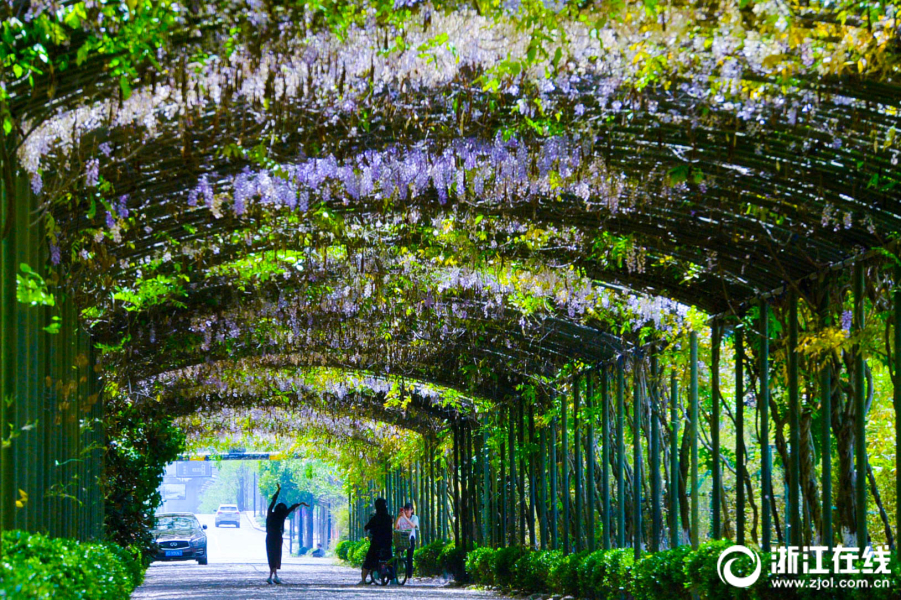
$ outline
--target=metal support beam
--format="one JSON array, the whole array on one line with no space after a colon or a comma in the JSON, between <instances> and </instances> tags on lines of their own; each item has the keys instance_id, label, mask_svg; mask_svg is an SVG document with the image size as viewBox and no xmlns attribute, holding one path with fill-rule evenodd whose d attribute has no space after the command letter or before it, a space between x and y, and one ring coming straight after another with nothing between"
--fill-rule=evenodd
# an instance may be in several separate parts
<instances>
[{"instance_id":1,"label":"metal support beam","mask_svg":"<svg viewBox=\"0 0 901 600\"><path fill-rule=\"evenodd\" d=\"M582 417L580 409L581 391L581 379L578 373L573 376L572 384L573 388L573 423L574 467L575 481L574 526L573 530L575 541L574 547L576 552L582 552L583 525L582 516L582 488L583 472L581 428L580 426Z\"/></svg>"},{"instance_id":2,"label":"metal support beam","mask_svg":"<svg viewBox=\"0 0 901 600\"><path fill-rule=\"evenodd\" d=\"M550 533L552 550L558 550L558 493L557 476L558 472L557 459L557 421L555 416L551 421L550 442L551 481L550 486L551 510Z\"/></svg>"},{"instance_id":3,"label":"metal support beam","mask_svg":"<svg viewBox=\"0 0 901 600\"><path fill-rule=\"evenodd\" d=\"M563 506L563 550L564 554L569 554L571 550L569 533L570 527L570 504L571 500L569 478L569 469L568 432L567 413L566 409L567 405L566 394L560 394L561 418L561 424L562 484Z\"/></svg>"},{"instance_id":4,"label":"metal support beam","mask_svg":"<svg viewBox=\"0 0 901 600\"><path fill-rule=\"evenodd\" d=\"M690 335L690 434L691 456L691 543L693 548L697 548L700 542L699 535L699 517L700 513L699 498L699 484L698 427L699 414L698 405L698 337L696 332L692 331Z\"/></svg>"},{"instance_id":5,"label":"metal support beam","mask_svg":"<svg viewBox=\"0 0 901 600\"><path fill-rule=\"evenodd\" d=\"M793 289L789 292L788 337L788 378L790 446L789 483L789 534L787 538L792 546L801 546L802 535L801 522L800 490L800 407L797 348L798 344L798 299L797 292Z\"/></svg>"},{"instance_id":6,"label":"metal support beam","mask_svg":"<svg viewBox=\"0 0 901 600\"><path fill-rule=\"evenodd\" d=\"M744 419L744 331L742 327L737 327L734 335L735 353L735 383L736 387L735 396L736 449L736 541L740 546L745 544L745 490L744 486L746 465L745 464Z\"/></svg>"},{"instance_id":7,"label":"metal support beam","mask_svg":"<svg viewBox=\"0 0 901 600\"><path fill-rule=\"evenodd\" d=\"M624 548L626 544L625 523L625 480L624 476L625 466L624 433L624 389L625 385L624 374L624 360L621 356L616 362L617 389L616 442L617 449L616 462L617 496L617 548Z\"/></svg>"},{"instance_id":8,"label":"metal support beam","mask_svg":"<svg viewBox=\"0 0 901 600\"><path fill-rule=\"evenodd\" d=\"M680 514L679 481L680 474L679 459L679 429L678 406L678 384L675 369L671 372L670 387L670 510L670 547L675 548L679 546Z\"/></svg>"},{"instance_id":9,"label":"metal support beam","mask_svg":"<svg viewBox=\"0 0 901 600\"><path fill-rule=\"evenodd\" d=\"M855 495L857 514L857 544L862 554L868 542L866 515L867 511L867 485L866 426L864 383L864 371L865 365L862 347L859 342L854 345L853 353L854 365L854 384L853 388L855 421ZM859 335L865 327L864 310L864 267L859 261L853 268L853 300L854 304L853 321L853 332Z\"/></svg>"},{"instance_id":10,"label":"metal support beam","mask_svg":"<svg viewBox=\"0 0 901 600\"><path fill-rule=\"evenodd\" d=\"M587 495L587 516L588 550L592 552L596 551L595 528L595 501L596 489L595 466L595 453L594 424L595 420L594 409L594 382L595 376L594 372L587 372L586 407L587 424L586 433L586 447L587 469L586 489Z\"/></svg>"},{"instance_id":11,"label":"metal support beam","mask_svg":"<svg viewBox=\"0 0 901 600\"><path fill-rule=\"evenodd\" d=\"M832 358L827 356L820 373L822 423L821 424L821 466L822 482L823 524L822 543L827 547L831 555L833 548L832 497L831 427L832 408L831 403L831 368L829 364ZM898 389L896 385L896 394Z\"/></svg>"},{"instance_id":12,"label":"metal support beam","mask_svg":"<svg viewBox=\"0 0 901 600\"><path fill-rule=\"evenodd\" d=\"M660 438L659 391L658 384L659 376L657 355L652 353L650 361L649 404L650 432L650 461L651 491L652 527L650 552L656 552L660 549L662 530L662 502L661 491Z\"/></svg>"},{"instance_id":13,"label":"metal support beam","mask_svg":"<svg viewBox=\"0 0 901 600\"><path fill-rule=\"evenodd\" d=\"M894 316L894 371L895 375L893 397L895 414L896 452L896 499L901 499L901 264L896 263L894 270L894 292L893 296ZM901 510L896 509L896 540L901 537ZM901 542L896 541L896 552Z\"/></svg>"},{"instance_id":14,"label":"metal support beam","mask_svg":"<svg viewBox=\"0 0 901 600\"><path fill-rule=\"evenodd\" d=\"M602 479L601 483L602 521L602 548L606 550L611 548L611 523L610 476L611 451L610 444L610 429L609 374L607 368L602 368L601 373L602 430Z\"/></svg>"},{"instance_id":15,"label":"metal support beam","mask_svg":"<svg viewBox=\"0 0 901 600\"><path fill-rule=\"evenodd\" d=\"M771 464L769 438L769 307L766 300L761 300L760 305L760 347L759 351L760 369L760 392L758 396L758 406L760 415L761 479L762 540L761 549L765 552L771 552L771 525L770 498L772 491Z\"/></svg>"},{"instance_id":16,"label":"metal support beam","mask_svg":"<svg viewBox=\"0 0 901 600\"><path fill-rule=\"evenodd\" d=\"M712 491L711 495L712 513L711 533L714 540L722 538L721 513L721 491L722 485L721 464L720 427L720 357L722 333L722 325L716 320L712 326L711 338L712 350L710 375L711 379L711 435L713 459L712 464Z\"/></svg>"},{"instance_id":17,"label":"metal support beam","mask_svg":"<svg viewBox=\"0 0 901 600\"><path fill-rule=\"evenodd\" d=\"M633 484L633 541L634 557L636 561L640 559L641 551L642 523L642 473L641 424L643 396L639 373L639 365L636 361L633 365Z\"/></svg>"}]
</instances>

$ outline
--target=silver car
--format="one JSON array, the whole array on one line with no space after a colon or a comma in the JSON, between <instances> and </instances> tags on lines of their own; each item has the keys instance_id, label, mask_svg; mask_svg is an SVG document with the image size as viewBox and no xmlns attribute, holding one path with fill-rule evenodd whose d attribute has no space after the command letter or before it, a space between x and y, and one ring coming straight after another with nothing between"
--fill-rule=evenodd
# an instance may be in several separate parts
<instances>
[{"instance_id":1,"label":"silver car","mask_svg":"<svg viewBox=\"0 0 901 600\"><path fill-rule=\"evenodd\" d=\"M241 515L237 505L231 504L221 504L218 509L215 516L215 525L218 529L222 523L232 523L235 527L240 528Z\"/></svg>"}]
</instances>

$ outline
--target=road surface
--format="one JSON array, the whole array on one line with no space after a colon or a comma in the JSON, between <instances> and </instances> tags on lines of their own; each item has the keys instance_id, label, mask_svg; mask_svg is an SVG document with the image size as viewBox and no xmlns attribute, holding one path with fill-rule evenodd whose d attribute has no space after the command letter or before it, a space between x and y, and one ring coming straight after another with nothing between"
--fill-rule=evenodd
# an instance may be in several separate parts
<instances>
[{"instance_id":1,"label":"road surface","mask_svg":"<svg viewBox=\"0 0 901 600\"><path fill-rule=\"evenodd\" d=\"M201 522L207 525L209 564L203 567L194 562L154 563L148 570L144 584L133 593L132 600L250 600L279 598L301 600L500 600L494 593L446 587L441 580L415 578L402 587L356 586L360 575L359 570L337 565L332 559L296 558L288 556L286 543L280 577L285 583L281 585L266 584L268 573L263 532L255 529L244 514L241 529L226 525L215 529L212 515L197 515Z\"/></svg>"}]
</instances>

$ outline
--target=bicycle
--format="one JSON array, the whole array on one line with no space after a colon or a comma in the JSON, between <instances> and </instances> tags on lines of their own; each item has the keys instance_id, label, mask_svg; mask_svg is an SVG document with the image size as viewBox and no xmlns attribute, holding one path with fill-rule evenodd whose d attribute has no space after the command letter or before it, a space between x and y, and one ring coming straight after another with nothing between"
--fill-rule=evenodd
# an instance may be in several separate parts
<instances>
[{"instance_id":1,"label":"bicycle","mask_svg":"<svg viewBox=\"0 0 901 600\"><path fill-rule=\"evenodd\" d=\"M409 532L395 531L394 536L394 547L395 551L393 555L388 551L383 550L379 557L378 568L370 572L370 578L371 582L379 585L385 586L394 581L399 585L404 585L408 579L406 569L405 554L410 545Z\"/></svg>"}]
</instances>

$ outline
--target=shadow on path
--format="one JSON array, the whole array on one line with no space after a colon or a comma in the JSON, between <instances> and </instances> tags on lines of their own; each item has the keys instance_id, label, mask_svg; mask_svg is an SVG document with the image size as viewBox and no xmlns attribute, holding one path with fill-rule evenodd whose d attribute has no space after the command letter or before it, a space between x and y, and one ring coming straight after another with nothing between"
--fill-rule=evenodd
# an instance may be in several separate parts
<instances>
[{"instance_id":1,"label":"shadow on path","mask_svg":"<svg viewBox=\"0 0 901 600\"><path fill-rule=\"evenodd\" d=\"M382 598L448 600L497 600L499 596L490 592L445 587L436 580L415 578L404 586L357 586L359 570L337 565L329 559L290 558L279 572L284 585L270 585L266 583L268 568L264 562L210 564L204 567L192 562L163 564L155 563L148 570L144 584L133 593L132 600L251 600L273 598L289 598L303 600L321 600L330 597L346 600L357 598L371 600Z\"/></svg>"}]
</instances>

